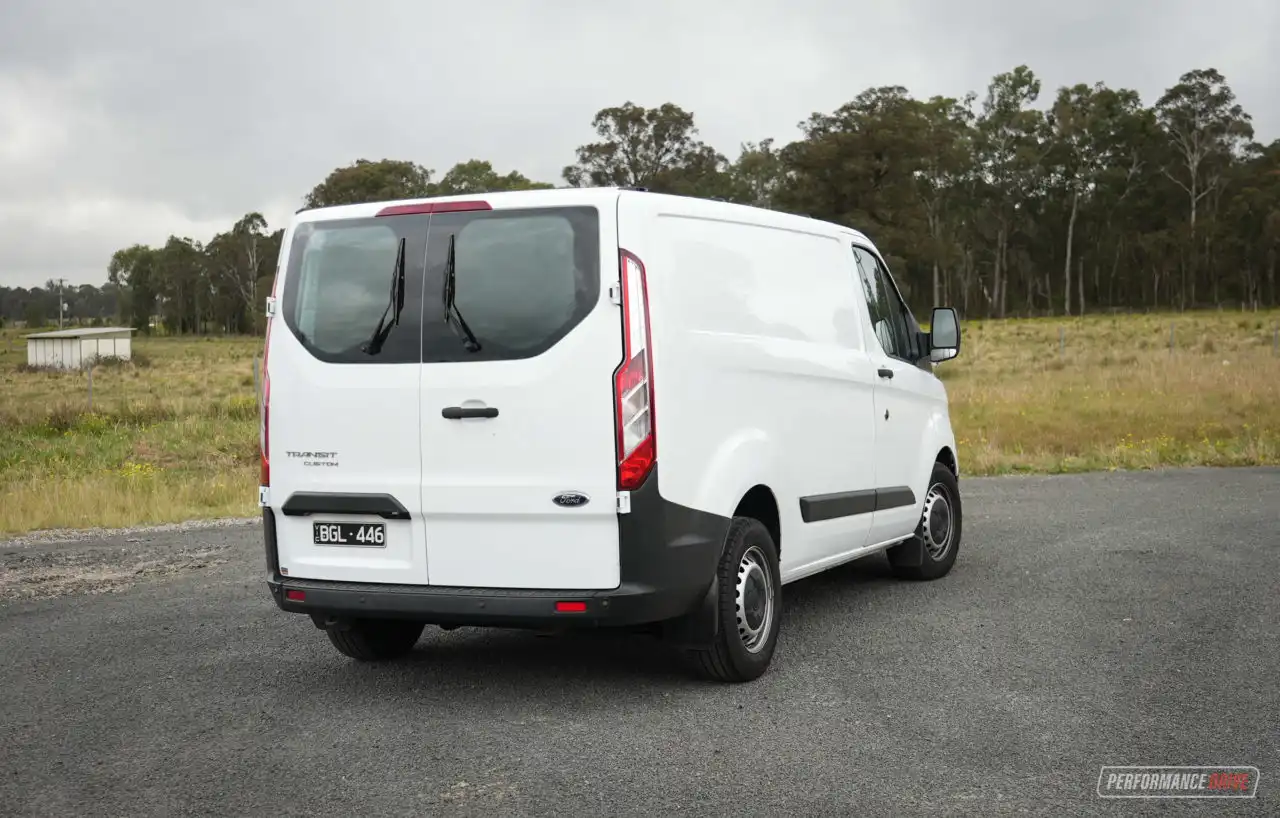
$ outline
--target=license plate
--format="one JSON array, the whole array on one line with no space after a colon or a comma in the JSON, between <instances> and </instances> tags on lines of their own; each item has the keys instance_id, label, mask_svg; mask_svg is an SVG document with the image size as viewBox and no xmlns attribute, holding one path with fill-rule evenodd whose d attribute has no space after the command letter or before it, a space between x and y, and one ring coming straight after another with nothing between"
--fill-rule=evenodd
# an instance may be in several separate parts
<instances>
[{"instance_id":1,"label":"license plate","mask_svg":"<svg viewBox=\"0 0 1280 818\"><path fill-rule=\"evenodd\" d=\"M385 523L327 523L315 522L313 526L314 544L336 546L382 547L386 546Z\"/></svg>"}]
</instances>

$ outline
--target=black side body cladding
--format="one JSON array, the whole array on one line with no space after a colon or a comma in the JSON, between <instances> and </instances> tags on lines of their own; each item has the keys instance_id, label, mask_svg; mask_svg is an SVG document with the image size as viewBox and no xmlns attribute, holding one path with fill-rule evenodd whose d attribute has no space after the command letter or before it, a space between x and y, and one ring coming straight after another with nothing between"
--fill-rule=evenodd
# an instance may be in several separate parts
<instances>
[{"instance_id":1,"label":"black side body cladding","mask_svg":"<svg viewBox=\"0 0 1280 818\"><path fill-rule=\"evenodd\" d=\"M705 592L716 573L717 566L732 520L728 518L684 506L661 498L659 487L659 470L657 466L639 489L631 492L631 513L619 515L620 571L623 584L634 583L650 588L659 595L669 597L671 601L658 620L685 613Z\"/></svg>"},{"instance_id":2,"label":"black side body cladding","mask_svg":"<svg viewBox=\"0 0 1280 818\"><path fill-rule=\"evenodd\" d=\"M876 490L876 510L889 509L914 505L916 501L915 495L909 487L902 486Z\"/></svg>"},{"instance_id":3,"label":"black side body cladding","mask_svg":"<svg viewBox=\"0 0 1280 818\"><path fill-rule=\"evenodd\" d=\"M397 500L389 494L372 493L368 494L312 492L297 492L289 496L281 507L281 512L287 516L309 516L313 514L352 515L374 515L391 520L409 520L410 515L406 508Z\"/></svg>"},{"instance_id":4,"label":"black side body cladding","mask_svg":"<svg viewBox=\"0 0 1280 818\"><path fill-rule=\"evenodd\" d=\"M876 505L876 489L800 497L799 501L802 520L807 523L874 512Z\"/></svg>"},{"instance_id":5,"label":"black side body cladding","mask_svg":"<svg viewBox=\"0 0 1280 818\"><path fill-rule=\"evenodd\" d=\"M874 512L874 511L914 505L916 501L915 495L908 486L862 490L801 497L799 501L802 520L809 523Z\"/></svg>"},{"instance_id":6,"label":"black side body cladding","mask_svg":"<svg viewBox=\"0 0 1280 818\"><path fill-rule=\"evenodd\" d=\"M608 590L471 588L320 581L281 576L275 556L276 533L272 509L264 509L264 530L267 540L269 587L276 603L284 611L310 614L320 626L355 618L401 618L437 624L541 628L644 625L681 619L685 638L693 642L703 637L705 601L714 585L716 568L731 520L673 503L659 496L657 467L640 488L631 493L631 513L619 515L620 585ZM556 601L583 601L587 610L579 613L556 612ZM304 591L304 601L286 599L285 591Z\"/></svg>"}]
</instances>

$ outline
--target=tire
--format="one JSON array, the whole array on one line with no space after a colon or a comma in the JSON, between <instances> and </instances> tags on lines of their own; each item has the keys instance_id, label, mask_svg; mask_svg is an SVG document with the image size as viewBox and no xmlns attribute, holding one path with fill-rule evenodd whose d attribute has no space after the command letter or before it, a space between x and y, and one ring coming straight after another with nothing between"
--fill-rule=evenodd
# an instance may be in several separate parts
<instances>
[{"instance_id":1,"label":"tire","mask_svg":"<svg viewBox=\"0 0 1280 818\"><path fill-rule=\"evenodd\" d=\"M369 662L390 660L402 657L415 646L424 628L424 623L398 620L356 620L346 630L326 629L329 639L339 652L353 659Z\"/></svg>"},{"instance_id":2,"label":"tire","mask_svg":"<svg viewBox=\"0 0 1280 818\"><path fill-rule=\"evenodd\" d=\"M919 581L930 581L944 577L950 572L956 560L961 542L963 513L957 478L943 463L934 463L922 514L914 536L920 544L922 552L921 564L917 566L895 565L892 570L900 578Z\"/></svg>"},{"instance_id":3,"label":"tire","mask_svg":"<svg viewBox=\"0 0 1280 818\"><path fill-rule=\"evenodd\" d=\"M750 518L738 517L732 520L718 568L719 608L719 626L710 647L685 650L686 657L695 673L702 678L725 683L742 683L759 678L769 667L776 647L781 625L781 587L777 548L768 530L760 522Z\"/></svg>"}]
</instances>

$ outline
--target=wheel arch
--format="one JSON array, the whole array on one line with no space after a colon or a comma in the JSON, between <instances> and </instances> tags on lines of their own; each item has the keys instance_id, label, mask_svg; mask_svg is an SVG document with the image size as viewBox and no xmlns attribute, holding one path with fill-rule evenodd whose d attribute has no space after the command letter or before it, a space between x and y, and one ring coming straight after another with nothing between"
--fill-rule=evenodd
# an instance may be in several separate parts
<instances>
[{"instance_id":1,"label":"wheel arch","mask_svg":"<svg viewBox=\"0 0 1280 818\"><path fill-rule=\"evenodd\" d=\"M949 469L955 477L959 477L957 458L952 448L944 445L938 452L935 458L935 462L941 463Z\"/></svg>"},{"instance_id":2,"label":"wheel arch","mask_svg":"<svg viewBox=\"0 0 1280 818\"><path fill-rule=\"evenodd\" d=\"M749 517L758 521L769 531L780 559L782 551L781 518L775 494L766 484L756 484L745 493L736 505L733 516Z\"/></svg>"}]
</instances>

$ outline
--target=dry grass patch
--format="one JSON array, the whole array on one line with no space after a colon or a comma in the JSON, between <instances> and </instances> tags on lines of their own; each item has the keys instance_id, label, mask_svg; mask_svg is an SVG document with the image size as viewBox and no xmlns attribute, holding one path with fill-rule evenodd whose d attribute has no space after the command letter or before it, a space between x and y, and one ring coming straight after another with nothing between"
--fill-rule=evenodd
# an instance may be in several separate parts
<instances>
[{"instance_id":1,"label":"dry grass patch","mask_svg":"<svg viewBox=\"0 0 1280 818\"><path fill-rule=\"evenodd\" d=\"M962 357L937 369L947 383L963 469L972 475L1021 471L1054 472L1197 465L1220 466L1280 464L1280 357L1273 351L1272 329L1280 319L1280 314L1203 313L1178 316L1130 316L966 323ZM1174 351L1169 350L1169 322L1175 322Z\"/></svg>"},{"instance_id":2,"label":"dry grass patch","mask_svg":"<svg viewBox=\"0 0 1280 818\"><path fill-rule=\"evenodd\" d=\"M188 520L252 516L256 511L257 468L242 465L228 468L175 470L159 468L146 461L128 461L114 470L105 469L81 476L44 474L6 481L0 513L0 532L21 532L46 529L116 527L177 522Z\"/></svg>"}]
</instances>

